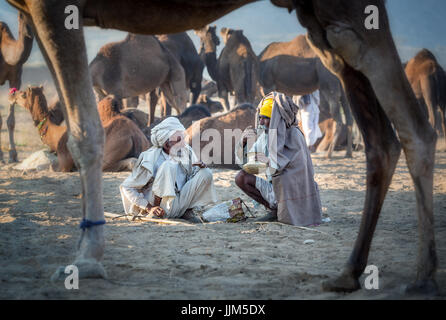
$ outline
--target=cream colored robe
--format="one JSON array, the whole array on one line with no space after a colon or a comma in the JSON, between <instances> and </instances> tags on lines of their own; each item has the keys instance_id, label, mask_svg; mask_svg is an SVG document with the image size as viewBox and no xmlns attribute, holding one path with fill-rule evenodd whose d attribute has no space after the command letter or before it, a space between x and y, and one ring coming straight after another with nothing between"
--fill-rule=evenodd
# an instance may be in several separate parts
<instances>
[{"instance_id":1,"label":"cream colored robe","mask_svg":"<svg viewBox=\"0 0 446 320\"><path fill-rule=\"evenodd\" d=\"M125 212L129 215L135 215L145 210L149 202L154 205L154 195L163 199L160 205L166 212L166 218L178 218L182 216L187 209L214 203L217 201L215 189L213 182L211 169L205 168L202 169L191 165L198 160L192 149L186 145L185 149L188 153L188 160L172 158L164 153L161 148L153 147L146 151L141 153L135 166L131 174L124 181L120 186L121 195Z\"/></svg>"}]
</instances>

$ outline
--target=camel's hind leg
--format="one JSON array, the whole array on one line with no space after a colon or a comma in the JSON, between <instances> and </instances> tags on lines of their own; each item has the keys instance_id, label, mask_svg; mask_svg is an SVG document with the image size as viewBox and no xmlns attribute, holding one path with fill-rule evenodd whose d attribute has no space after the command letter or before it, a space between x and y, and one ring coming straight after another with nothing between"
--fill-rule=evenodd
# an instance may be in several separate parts
<instances>
[{"instance_id":1,"label":"camel's hind leg","mask_svg":"<svg viewBox=\"0 0 446 320\"><path fill-rule=\"evenodd\" d=\"M68 146L80 174L82 190L82 214L85 219L93 223L93 226L84 225L83 241L79 243L79 249L74 264L79 268L79 277L105 277L105 271L100 263L104 250L104 221L102 189L102 155L104 135L95 101L88 69L88 64L83 34L82 21L79 29L64 29L64 22L65 1L33 1L28 4L29 11L37 34L37 40L40 48L53 75L61 102L66 109L67 119L67 125L69 132ZM64 267L61 267L52 278L64 277ZM43 13L45 18L40 18Z\"/></svg>"},{"instance_id":2,"label":"camel's hind leg","mask_svg":"<svg viewBox=\"0 0 446 320\"><path fill-rule=\"evenodd\" d=\"M385 121L387 115L395 126L404 149L409 170L415 185L419 223L419 248L417 282L408 290L420 292L437 292L435 276L437 264L433 217L433 172L436 136L415 97L402 68L389 28L384 1L378 1L380 16L380 29L371 31L358 27L363 25L363 20L355 14L367 1L348 2L344 0L330 1L314 0L311 7L307 2L298 7L299 20L309 29L310 42L327 67L340 77L365 140L367 157L367 192L360 232L353 252L342 277L326 285L327 290L353 290L359 285L358 278L364 268L371 239L378 215L399 155L399 148L389 122ZM337 23L336 8L341 6L349 11L343 13L350 18L351 25L344 23ZM323 27L315 16L316 11L326 23ZM376 132L371 138L367 137L371 132ZM379 131L373 126L378 126Z\"/></svg>"},{"instance_id":3,"label":"camel's hind leg","mask_svg":"<svg viewBox=\"0 0 446 320\"><path fill-rule=\"evenodd\" d=\"M366 266L369 252L374 232L385 197L400 154L400 145L389 121L378 102L368 81L361 73L346 66L343 76L347 94L351 102L354 115L363 135L366 149L367 167L367 189L360 229L354 248L342 275L334 281L324 282L324 289L330 291L352 291L360 288L358 280Z\"/></svg>"}]
</instances>

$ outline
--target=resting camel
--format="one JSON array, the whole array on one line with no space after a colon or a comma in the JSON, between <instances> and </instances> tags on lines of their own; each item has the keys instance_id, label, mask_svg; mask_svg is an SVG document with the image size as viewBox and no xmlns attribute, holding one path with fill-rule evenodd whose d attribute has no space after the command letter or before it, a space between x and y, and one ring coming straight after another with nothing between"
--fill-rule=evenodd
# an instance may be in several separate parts
<instances>
[{"instance_id":1,"label":"resting camel","mask_svg":"<svg viewBox=\"0 0 446 320\"><path fill-rule=\"evenodd\" d=\"M340 277L323 282L323 289L333 291L353 291L360 288L359 278L365 269L375 227L398 160L400 156L402 146L415 188L419 226L419 245L416 281L407 288L407 292L435 293L438 289L435 279L437 260L434 232L433 199L433 170L437 135L425 117L403 70L390 29L384 0L271 0L275 5L296 11L299 21L308 31L307 37L310 45L326 67L340 79L363 137L367 162L367 188L361 224L354 248ZM83 200L82 213L85 220L83 238L74 263L79 268L79 277L105 277L105 271L100 262L104 252L104 219L101 170L104 133L96 106L88 66L83 29L69 30L64 27L64 8L74 1L62 0L58 1L6 0L11 4L25 13L31 18L39 45L52 73L66 114L69 136L68 147L80 169ZM80 26L99 26L105 28L113 28L135 33L152 34L173 33L200 28L254 0L220 0L146 1L143 6L140 1L86 0L77 2L80 14ZM379 9L379 29L368 30L364 28L364 9L371 4ZM65 275L63 266L56 273L53 279ZM392 124L398 133L401 144L398 140Z\"/></svg>"},{"instance_id":2,"label":"resting camel","mask_svg":"<svg viewBox=\"0 0 446 320\"><path fill-rule=\"evenodd\" d=\"M132 121L119 114L119 105L117 100L106 97L98 103L98 109L102 124L105 130L105 141L103 165L102 167L103 171L116 171L131 170L133 165L140 153L149 147L148 140ZM72 171L77 167L67 146L68 138L67 127L63 125L57 124L52 121L43 91L43 87L30 87L25 91L17 91L9 96L9 101L17 104L27 109L31 114L34 124L37 128L40 136L43 143L49 147L51 152L56 152L58 159L58 165L56 171L68 172Z\"/></svg>"},{"instance_id":3,"label":"resting camel","mask_svg":"<svg viewBox=\"0 0 446 320\"><path fill-rule=\"evenodd\" d=\"M107 44L101 48L89 67L95 92L100 100L109 95L113 95L118 99L126 98L146 94L146 98L149 109L148 126L154 118L155 109L158 98L154 90L160 88L167 102L176 109L179 115L186 107L187 96L185 72L179 61L175 57L155 36L146 35L128 34L124 40Z\"/></svg>"},{"instance_id":4,"label":"resting camel","mask_svg":"<svg viewBox=\"0 0 446 320\"><path fill-rule=\"evenodd\" d=\"M230 93L235 95L235 105L243 103L255 103L259 73L259 69L257 57L253 51L250 42L243 34L243 30L236 30L225 28L221 28L221 35L224 41L225 45L217 61L216 58L216 48L220 42L215 33L216 28L208 25L207 27L194 31L199 36L201 43L200 54L204 60L210 76L217 83L218 95L226 112L230 109L228 94Z\"/></svg>"},{"instance_id":5,"label":"resting camel","mask_svg":"<svg viewBox=\"0 0 446 320\"><path fill-rule=\"evenodd\" d=\"M340 108L342 106L346 120L348 141L345 157L352 158L352 131L353 121L349 105L340 82L335 75L325 68L320 60L309 46L304 36L300 35L289 42L274 42L267 46L259 55L260 67L260 82L264 94L274 91L278 91L290 96L308 94L316 90L320 90L321 101L327 102L334 122L333 131L330 135L333 137L327 151L327 158L331 158L334 149L342 132L343 124Z\"/></svg>"},{"instance_id":6,"label":"resting camel","mask_svg":"<svg viewBox=\"0 0 446 320\"><path fill-rule=\"evenodd\" d=\"M10 89L15 88L19 90L21 86L22 66L28 59L32 49L33 38L33 34L30 26L27 22L25 16L19 12L18 17L18 38L16 41L15 39L6 23L0 21L0 85L4 85L8 80ZM9 104L9 114L7 120L7 124L9 136L9 161L10 163L18 161L16 148L14 139L15 119L14 104ZM1 146L1 137L0 139L0 162L4 162L2 149ZM3 121L0 112L0 132L1 130Z\"/></svg>"},{"instance_id":7,"label":"resting camel","mask_svg":"<svg viewBox=\"0 0 446 320\"><path fill-rule=\"evenodd\" d=\"M421 105L425 108L429 121L433 128L436 128L436 124L440 122L442 127L443 135L446 142L446 73L437 61L434 55L428 49L423 49L412 59L406 64L405 71L416 97ZM438 120L438 114L439 113L440 117Z\"/></svg>"},{"instance_id":8,"label":"resting camel","mask_svg":"<svg viewBox=\"0 0 446 320\"><path fill-rule=\"evenodd\" d=\"M201 160L210 166L217 167L222 167L234 169L241 168L236 164L235 157L235 146L240 139L241 133L249 126L255 127L256 108L252 105L247 103L239 106L224 114L216 116L204 118L196 122L186 129L187 134L186 143L192 146L196 154L201 156ZM219 142L213 140L217 138L221 138ZM230 135L231 131L234 135Z\"/></svg>"}]
</instances>

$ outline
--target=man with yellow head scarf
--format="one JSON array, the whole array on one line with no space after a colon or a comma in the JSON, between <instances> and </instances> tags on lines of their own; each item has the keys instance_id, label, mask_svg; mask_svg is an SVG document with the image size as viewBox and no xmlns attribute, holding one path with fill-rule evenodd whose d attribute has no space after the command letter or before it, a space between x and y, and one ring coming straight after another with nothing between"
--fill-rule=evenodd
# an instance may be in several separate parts
<instances>
[{"instance_id":1,"label":"man with yellow head scarf","mask_svg":"<svg viewBox=\"0 0 446 320\"><path fill-rule=\"evenodd\" d=\"M257 126L261 134L251 128L247 128L242 135L242 138L236 147L236 161L240 164L244 163L246 151L255 152L257 161L267 164L266 175L266 180L242 170L237 174L235 182L246 194L259 203L264 205L269 210L268 214L256 221L275 221L300 226L309 226L321 224L321 205L318 186L314 179L314 172L309 150L306 145L305 137L298 127L296 117L298 108L289 97L277 92L272 92L263 98L258 107L258 122Z\"/></svg>"}]
</instances>

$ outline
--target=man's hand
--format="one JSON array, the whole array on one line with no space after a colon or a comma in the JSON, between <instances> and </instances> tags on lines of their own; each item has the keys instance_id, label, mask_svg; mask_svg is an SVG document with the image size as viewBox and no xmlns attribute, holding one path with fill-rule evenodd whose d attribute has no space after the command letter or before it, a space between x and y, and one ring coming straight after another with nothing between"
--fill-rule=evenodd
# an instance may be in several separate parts
<instances>
[{"instance_id":1,"label":"man's hand","mask_svg":"<svg viewBox=\"0 0 446 320\"><path fill-rule=\"evenodd\" d=\"M193 165L191 166L197 166L201 168L205 168L207 167L206 164L201 161L200 161L196 163L191 164Z\"/></svg>"},{"instance_id":2,"label":"man's hand","mask_svg":"<svg viewBox=\"0 0 446 320\"><path fill-rule=\"evenodd\" d=\"M247 143L248 139L253 142L255 142L257 138L257 136L256 131L251 127L253 126L248 126L243 132L241 136L242 142L242 146L245 147Z\"/></svg>"},{"instance_id":3,"label":"man's hand","mask_svg":"<svg viewBox=\"0 0 446 320\"><path fill-rule=\"evenodd\" d=\"M161 218L164 217L165 213L164 209L158 206L152 206L147 208L146 207L146 212L147 210L148 214L151 214Z\"/></svg>"},{"instance_id":4,"label":"man's hand","mask_svg":"<svg viewBox=\"0 0 446 320\"><path fill-rule=\"evenodd\" d=\"M256 153L256 157L257 161L264 163L267 165L269 165L269 159L265 154L261 153Z\"/></svg>"}]
</instances>

